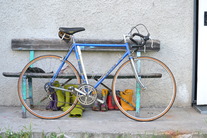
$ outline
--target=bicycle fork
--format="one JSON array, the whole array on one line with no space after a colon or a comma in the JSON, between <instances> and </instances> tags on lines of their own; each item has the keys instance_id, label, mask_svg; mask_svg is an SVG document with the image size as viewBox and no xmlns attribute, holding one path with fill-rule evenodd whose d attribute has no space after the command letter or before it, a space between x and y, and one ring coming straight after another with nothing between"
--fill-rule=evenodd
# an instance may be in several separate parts
<instances>
[{"instance_id":1,"label":"bicycle fork","mask_svg":"<svg viewBox=\"0 0 207 138\"><path fill-rule=\"evenodd\" d=\"M135 63L133 58L130 58L131 64L133 70L135 75L136 81L143 89L147 89L146 88L144 85L141 81L141 80L138 75L138 72L135 66Z\"/></svg>"}]
</instances>

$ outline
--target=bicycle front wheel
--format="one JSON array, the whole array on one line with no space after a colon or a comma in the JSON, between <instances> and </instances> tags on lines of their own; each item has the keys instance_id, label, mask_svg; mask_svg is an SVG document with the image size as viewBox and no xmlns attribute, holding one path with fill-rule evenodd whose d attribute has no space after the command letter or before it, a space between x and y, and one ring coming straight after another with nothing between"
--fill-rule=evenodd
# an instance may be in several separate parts
<instances>
[{"instance_id":1,"label":"bicycle front wheel","mask_svg":"<svg viewBox=\"0 0 207 138\"><path fill-rule=\"evenodd\" d=\"M18 82L18 95L20 100L22 104L29 112L37 117L45 119L53 119L61 117L68 113L74 108L78 101L72 93L68 91L68 87L73 86L78 86L80 83L80 79L79 74L75 67L68 61L66 60L62 68L54 81L53 86L57 88L48 88L48 84L56 71L57 71L62 62L62 57L53 55L47 55L41 56L36 58L28 63L23 69L20 75Z\"/></svg>"},{"instance_id":2,"label":"bicycle front wheel","mask_svg":"<svg viewBox=\"0 0 207 138\"><path fill-rule=\"evenodd\" d=\"M132 119L139 121L151 121L159 118L166 114L172 106L174 102L176 95L176 83L173 75L169 68L162 62L154 58L148 57L139 57L134 59L135 67L138 73L138 78L144 86L145 88L142 87L140 83L137 82L135 77L133 68L131 64L130 60L129 60L122 64L115 74L112 86L113 93L114 99L118 107L123 114Z\"/></svg>"}]
</instances>

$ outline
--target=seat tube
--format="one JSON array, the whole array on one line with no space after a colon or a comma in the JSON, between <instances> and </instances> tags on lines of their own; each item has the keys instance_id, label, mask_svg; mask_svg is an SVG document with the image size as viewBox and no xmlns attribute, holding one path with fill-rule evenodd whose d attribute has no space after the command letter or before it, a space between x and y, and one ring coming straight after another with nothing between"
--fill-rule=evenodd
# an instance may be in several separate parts
<instances>
[{"instance_id":1,"label":"seat tube","mask_svg":"<svg viewBox=\"0 0 207 138\"><path fill-rule=\"evenodd\" d=\"M77 46L76 57L77 58L80 70L82 81L83 79L84 83L89 84L88 79L86 73L85 67L83 63L82 55L80 46Z\"/></svg>"}]
</instances>

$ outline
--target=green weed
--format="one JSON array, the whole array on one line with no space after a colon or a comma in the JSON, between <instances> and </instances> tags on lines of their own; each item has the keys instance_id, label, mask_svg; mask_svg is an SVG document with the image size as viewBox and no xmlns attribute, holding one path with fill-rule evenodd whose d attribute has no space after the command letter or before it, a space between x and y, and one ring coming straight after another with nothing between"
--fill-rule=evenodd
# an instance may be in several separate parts
<instances>
[{"instance_id":1,"label":"green weed","mask_svg":"<svg viewBox=\"0 0 207 138\"><path fill-rule=\"evenodd\" d=\"M0 130L1 130L0 138L31 138L32 136L32 129L31 124L28 128L24 126L23 129L22 128L19 132L15 132L10 129L12 128L3 128L5 129L1 128ZM5 131L5 132L2 131L6 130Z\"/></svg>"},{"instance_id":2,"label":"green weed","mask_svg":"<svg viewBox=\"0 0 207 138\"><path fill-rule=\"evenodd\" d=\"M10 128L0 128L0 138L32 138L33 136L32 130L32 126L31 123L29 127L24 126L23 129L19 130L21 131L15 132ZM41 136L43 138L64 138L64 133L56 133L54 132L50 133L46 133L45 135L44 131Z\"/></svg>"}]
</instances>

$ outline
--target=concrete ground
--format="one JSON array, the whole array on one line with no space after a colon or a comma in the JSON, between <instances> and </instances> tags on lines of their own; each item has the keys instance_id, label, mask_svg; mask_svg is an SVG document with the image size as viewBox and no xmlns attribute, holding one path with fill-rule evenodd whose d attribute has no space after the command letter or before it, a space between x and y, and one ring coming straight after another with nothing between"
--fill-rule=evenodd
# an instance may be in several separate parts
<instances>
[{"instance_id":1,"label":"concrete ground","mask_svg":"<svg viewBox=\"0 0 207 138\"><path fill-rule=\"evenodd\" d=\"M163 117L157 120L149 122L138 122L130 119L126 117L119 111L95 112L90 110L86 110L83 114L83 118L69 118L68 115L62 118L54 120L45 120L37 118L27 113L28 117L23 119L21 116L21 107L0 107L0 132L4 132L9 129L13 131L21 131L24 127L29 128L31 123L32 130L34 137L40 137L42 133L47 134L54 132L58 134L63 132L66 137L74 138L91 137L105 138L124 137L122 138L129 137L185 137L189 138L194 137L207 137L207 114L201 114L193 108L173 108Z\"/></svg>"}]
</instances>

